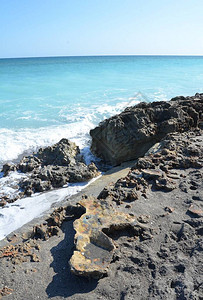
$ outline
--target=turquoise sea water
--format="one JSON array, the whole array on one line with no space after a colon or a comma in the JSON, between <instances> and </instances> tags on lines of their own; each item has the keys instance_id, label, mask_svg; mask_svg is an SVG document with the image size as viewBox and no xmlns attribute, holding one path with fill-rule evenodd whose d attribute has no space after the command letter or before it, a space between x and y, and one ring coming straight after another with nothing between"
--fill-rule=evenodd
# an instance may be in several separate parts
<instances>
[{"instance_id":1,"label":"turquoise sea water","mask_svg":"<svg viewBox=\"0 0 203 300\"><path fill-rule=\"evenodd\" d=\"M41 146L45 146L59 141L63 136L75 141L83 148L89 145L89 130L105 118L121 111L127 106L135 104L140 101L168 100L177 95L192 95L198 92L203 92L203 57L149 56L100 56L96 57L63 57L41 58L0 59L0 165L6 161L11 161L15 159L25 151L32 151Z\"/></svg>"}]
</instances>

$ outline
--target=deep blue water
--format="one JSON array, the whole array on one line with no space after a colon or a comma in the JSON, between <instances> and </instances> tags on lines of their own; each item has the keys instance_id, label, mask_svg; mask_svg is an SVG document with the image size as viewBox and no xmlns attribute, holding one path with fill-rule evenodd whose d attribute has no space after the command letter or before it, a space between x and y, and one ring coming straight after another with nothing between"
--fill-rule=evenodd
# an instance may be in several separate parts
<instances>
[{"instance_id":1,"label":"deep blue water","mask_svg":"<svg viewBox=\"0 0 203 300\"><path fill-rule=\"evenodd\" d=\"M128 105L132 105L140 101L168 100L177 95L192 95L198 92L203 92L203 57L181 56L99 56L95 57L62 57L40 58L0 59L0 164L8 160L14 159L25 150L33 150L40 146L44 146L59 141L63 136L75 141L82 147L87 146L89 140L88 131L103 119L121 111Z\"/></svg>"}]
</instances>

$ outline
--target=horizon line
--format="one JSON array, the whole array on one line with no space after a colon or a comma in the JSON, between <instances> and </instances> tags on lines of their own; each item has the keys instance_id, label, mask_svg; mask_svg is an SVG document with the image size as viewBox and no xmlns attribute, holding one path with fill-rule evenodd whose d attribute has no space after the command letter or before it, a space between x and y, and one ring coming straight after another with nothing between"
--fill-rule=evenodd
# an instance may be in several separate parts
<instances>
[{"instance_id":1,"label":"horizon line","mask_svg":"<svg viewBox=\"0 0 203 300\"><path fill-rule=\"evenodd\" d=\"M26 56L8 57L0 57L0 60L7 59L20 59L39 58L49 58L72 57L107 57L111 56L115 57L124 56L161 56L184 57L199 57L203 56L203 54L96 54L94 55L57 55L39 56Z\"/></svg>"}]
</instances>

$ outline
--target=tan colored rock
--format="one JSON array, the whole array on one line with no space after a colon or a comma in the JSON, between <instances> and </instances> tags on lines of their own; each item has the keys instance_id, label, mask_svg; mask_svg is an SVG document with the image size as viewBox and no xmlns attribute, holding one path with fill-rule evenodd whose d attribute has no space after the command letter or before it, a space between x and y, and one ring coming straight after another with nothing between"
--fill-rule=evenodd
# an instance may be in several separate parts
<instances>
[{"instance_id":1,"label":"tan colored rock","mask_svg":"<svg viewBox=\"0 0 203 300\"><path fill-rule=\"evenodd\" d=\"M203 217L203 210L201 209L196 205L191 205L188 210L189 213L196 217Z\"/></svg>"},{"instance_id":2,"label":"tan colored rock","mask_svg":"<svg viewBox=\"0 0 203 300\"><path fill-rule=\"evenodd\" d=\"M153 179L155 180L163 177L164 176L162 171L153 169L143 169L145 170L141 170L143 177L148 180Z\"/></svg>"},{"instance_id":3,"label":"tan colored rock","mask_svg":"<svg viewBox=\"0 0 203 300\"><path fill-rule=\"evenodd\" d=\"M14 244L10 243L6 246L0 249L0 259L6 258L7 260L12 262L14 264L20 264L20 263L28 261L27 259L29 256L31 260L34 261L40 261L37 259L39 259L37 255L35 253L36 248L37 250L38 245L35 240L29 240L26 242L22 242L18 244Z\"/></svg>"},{"instance_id":4,"label":"tan colored rock","mask_svg":"<svg viewBox=\"0 0 203 300\"><path fill-rule=\"evenodd\" d=\"M175 208L168 206L164 208L165 211L171 213L173 213L175 210Z\"/></svg>"},{"instance_id":5,"label":"tan colored rock","mask_svg":"<svg viewBox=\"0 0 203 300\"><path fill-rule=\"evenodd\" d=\"M11 289L6 286L5 286L1 289L0 290L0 299L2 296L6 296L12 294L13 290L14 289Z\"/></svg>"},{"instance_id":6,"label":"tan colored rock","mask_svg":"<svg viewBox=\"0 0 203 300\"><path fill-rule=\"evenodd\" d=\"M74 222L74 228L76 232L75 238L76 244L76 250L71 258L70 262L71 270L74 274L89 277L99 278L100 277L107 272L115 247L113 240L109 237L108 237L106 233L118 230L122 230L131 227L133 230L136 226L135 217L131 217L130 215L116 211L106 200L99 200L93 197L90 197L86 199L82 199L79 204L86 208L86 213Z\"/></svg>"}]
</instances>

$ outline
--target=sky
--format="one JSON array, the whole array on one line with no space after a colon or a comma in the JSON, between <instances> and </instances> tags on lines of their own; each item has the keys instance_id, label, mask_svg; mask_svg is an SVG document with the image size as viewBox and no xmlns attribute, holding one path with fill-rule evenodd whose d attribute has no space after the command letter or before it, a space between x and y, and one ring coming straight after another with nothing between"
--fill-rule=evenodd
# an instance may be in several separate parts
<instances>
[{"instance_id":1,"label":"sky","mask_svg":"<svg viewBox=\"0 0 203 300\"><path fill-rule=\"evenodd\" d=\"M0 0L0 58L13 57L62 56L105 55L203 55L203 0Z\"/></svg>"}]
</instances>

